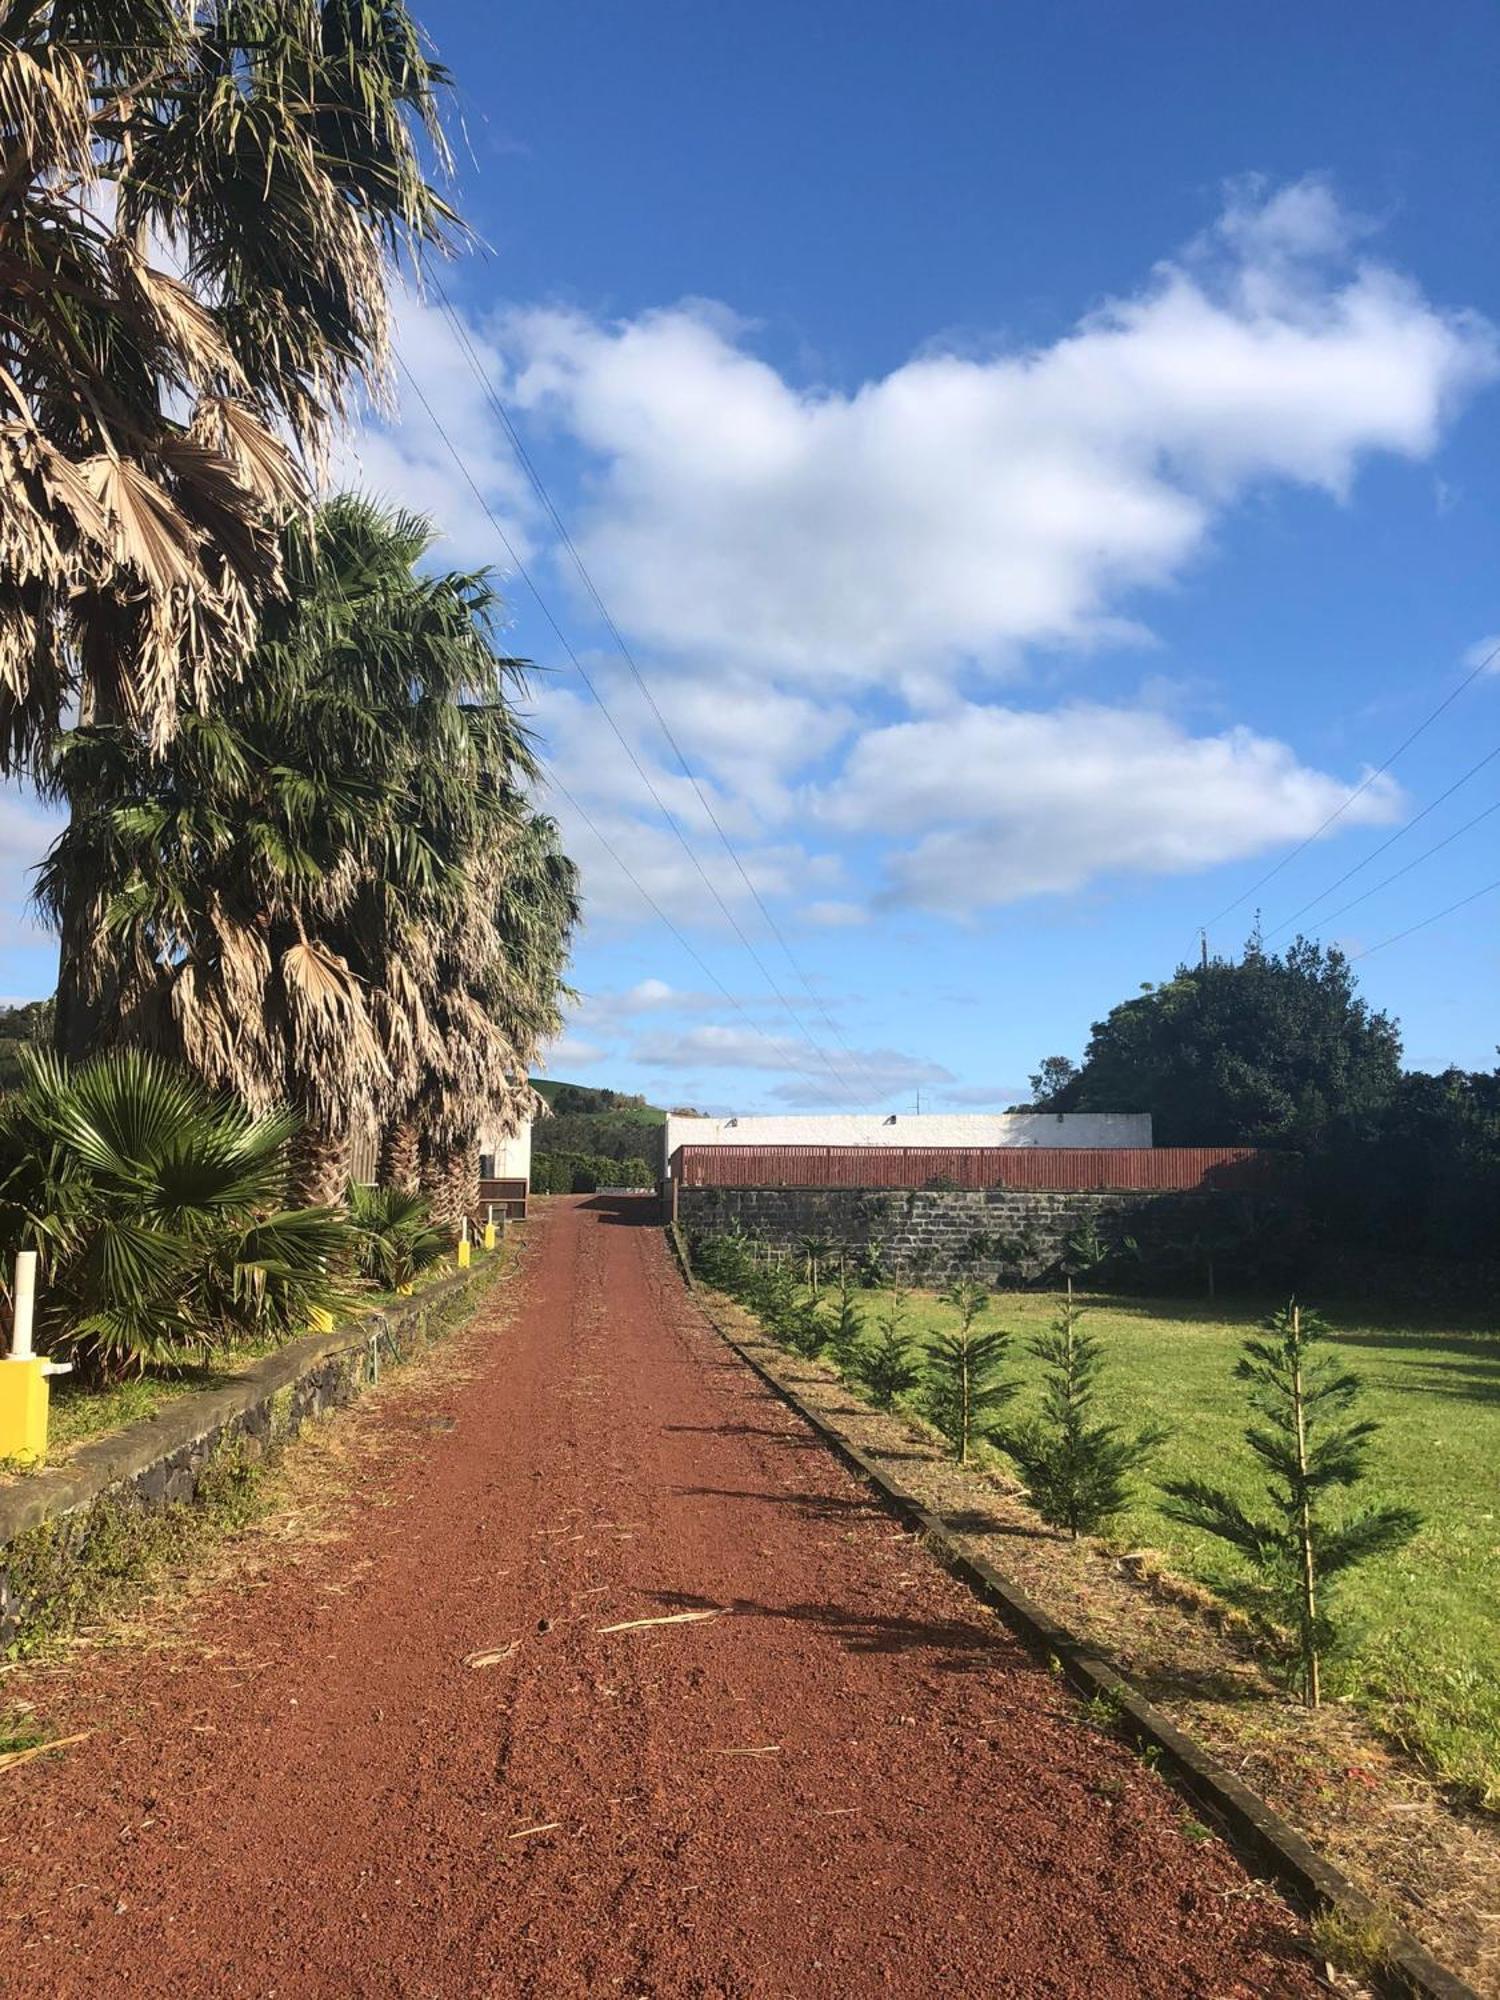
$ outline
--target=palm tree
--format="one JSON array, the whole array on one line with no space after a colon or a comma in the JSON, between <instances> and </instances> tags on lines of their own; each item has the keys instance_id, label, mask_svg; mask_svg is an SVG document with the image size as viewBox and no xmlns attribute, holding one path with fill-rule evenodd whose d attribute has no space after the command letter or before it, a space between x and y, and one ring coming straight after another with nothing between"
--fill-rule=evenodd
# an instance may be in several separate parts
<instances>
[{"instance_id":1,"label":"palm tree","mask_svg":"<svg viewBox=\"0 0 1500 2000\"><path fill-rule=\"evenodd\" d=\"M576 910L572 869L523 791L537 771L511 698L522 665L495 652L490 625L494 595L483 573L425 574L416 568L432 537L420 518L346 496L283 535L290 596L267 609L249 672L221 692L213 716L184 712L169 748L154 756L136 732L96 725L71 731L55 750L58 782L74 802L73 818L44 863L37 892L45 910L82 912L77 980L102 1038L164 1050L260 1109L288 1101L302 1118L298 1183L306 1199L330 1200L342 1189L349 1134L383 1119L392 1153L395 1127L407 1128L406 1165L389 1176L397 1185L448 1185L482 1121L511 1119L531 1103L524 1070L556 1023L562 967Z\"/></svg>"},{"instance_id":2,"label":"palm tree","mask_svg":"<svg viewBox=\"0 0 1500 2000\"><path fill-rule=\"evenodd\" d=\"M307 1328L313 1308L338 1304L335 1274L350 1242L346 1221L337 1210L291 1206L287 1156L296 1121L280 1111L260 1118L150 1054L125 1049L75 1068L55 1056L26 1051L22 1087L0 1102L0 1265L8 1275L17 1249L36 1249L43 1265L38 1334L42 1352L71 1349L84 1373L96 1379L151 1365L179 1365L196 1350L251 1335L284 1335Z\"/></svg>"},{"instance_id":3,"label":"palm tree","mask_svg":"<svg viewBox=\"0 0 1500 2000\"><path fill-rule=\"evenodd\" d=\"M436 1216L451 1224L476 1211L479 1188L476 1138L481 1129L504 1134L545 1108L525 1079L543 1044L560 1029L567 947L579 914L576 867L561 851L557 827L550 818L523 807L493 825L471 868L472 894L456 924L443 934L434 966L432 1017L438 1027L440 1047L411 1101L409 1114L422 1131L418 1170Z\"/></svg>"},{"instance_id":4,"label":"palm tree","mask_svg":"<svg viewBox=\"0 0 1500 2000\"><path fill-rule=\"evenodd\" d=\"M106 9L69 0L9 0L0 10L0 769L34 771L73 708L85 724L129 728L154 755L244 664L265 598L281 586L280 520L306 497L306 476L356 383L378 384L387 363L389 263L436 240L454 218L426 181L417 150L423 132L441 154L435 99L447 81L399 0L116 0ZM67 911L58 1010L59 1047L80 1050L96 1027L72 979L76 936Z\"/></svg>"}]
</instances>

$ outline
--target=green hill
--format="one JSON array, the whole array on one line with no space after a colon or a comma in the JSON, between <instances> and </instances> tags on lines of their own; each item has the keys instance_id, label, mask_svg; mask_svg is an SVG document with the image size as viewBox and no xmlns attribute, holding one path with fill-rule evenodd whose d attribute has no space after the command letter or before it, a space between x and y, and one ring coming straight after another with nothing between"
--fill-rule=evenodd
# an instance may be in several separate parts
<instances>
[{"instance_id":1,"label":"green hill","mask_svg":"<svg viewBox=\"0 0 1500 2000\"><path fill-rule=\"evenodd\" d=\"M636 1185L654 1184L661 1170L661 1128L667 1114L663 1108L649 1104L642 1096L557 1080L535 1080L535 1087L552 1108L553 1116L537 1121L533 1129L533 1187L540 1192L558 1192L621 1181ZM630 1168L628 1172L612 1172L612 1164Z\"/></svg>"},{"instance_id":2,"label":"green hill","mask_svg":"<svg viewBox=\"0 0 1500 2000\"><path fill-rule=\"evenodd\" d=\"M645 1125L662 1125L667 1114L662 1108L651 1105L641 1096L557 1080L533 1079L534 1087L559 1116L583 1116L609 1113Z\"/></svg>"}]
</instances>

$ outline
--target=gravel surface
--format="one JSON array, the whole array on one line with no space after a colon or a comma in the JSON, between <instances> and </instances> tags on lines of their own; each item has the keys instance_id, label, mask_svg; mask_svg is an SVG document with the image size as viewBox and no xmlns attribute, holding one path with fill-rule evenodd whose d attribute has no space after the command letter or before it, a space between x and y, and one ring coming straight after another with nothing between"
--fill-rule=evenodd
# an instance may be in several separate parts
<instances>
[{"instance_id":1,"label":"gravel surface","mask_svg":"<svg viewBox=\"0 0 1500 2000\"><path fill-rule=\"evenodd\" d=\"M718 1341L683 1288L646 1201L553 1203L513 1287L486 1304L466 1341L467 1378L387 1401L372 1420L407 1436L371 1476L352 1537L199 1603L173 1647L89 1653L48 1694L49 1721L96 1734L5 1778L0 1992L271 1995L986 1996L1225 2000L1318 1993L1301 1926L1128 1750L1090 1726L1074 1699L926 1555Z\"/></svg>"}]
</instances>

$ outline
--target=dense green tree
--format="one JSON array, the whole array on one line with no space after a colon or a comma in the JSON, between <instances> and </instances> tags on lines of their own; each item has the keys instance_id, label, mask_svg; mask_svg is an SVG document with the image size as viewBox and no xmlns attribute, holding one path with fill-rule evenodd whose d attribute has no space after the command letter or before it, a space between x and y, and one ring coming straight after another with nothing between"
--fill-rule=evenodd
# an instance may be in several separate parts
<instances>
[{"instance_id":1,"label":"dense green tree","mask_svg":"<svg viewBox=\"0 0 1500 2000\"><path fill-rule=\"evenodd\" d=\"M1282 954L1267 953L1253 938L1242 958L1180 967L1170 981L1118 1006L1094 1028L1081 1066L1049 1094L1045 1108L1061 1111L1151 1111L1158 1145L1269 1144L1308 1149L1350 1126L1369 1126L1390 1102L1400 1079L1400 1041L1395 1023L1357 996L1347 961L1339 951L1299 938Z\"/></svg>"},{"instance_id":2,"label":"dense green tree","mask_svg":"<svg viewBox=\"0 0 1500 2000\"><path fill-rule=\"evenodd\" d=\"M0 1008L0 1091L16 1088L24 1077L23 1052L28 1049L49 1047L52 1041L54 1008L51 1000L39 1000Z\"/></svg>"}]
</instances>

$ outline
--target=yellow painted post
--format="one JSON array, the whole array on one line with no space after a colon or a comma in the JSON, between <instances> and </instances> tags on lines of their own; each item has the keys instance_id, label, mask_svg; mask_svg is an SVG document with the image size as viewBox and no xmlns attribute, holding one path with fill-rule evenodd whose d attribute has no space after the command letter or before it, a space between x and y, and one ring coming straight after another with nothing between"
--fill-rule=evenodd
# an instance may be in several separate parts
<instances>
[{"instance_id":1,"label":"yellow painted post","mask_svg":"<svg viewBox=\"0 0 1500 2000\"><path fill-rule=\"evenodd\" d=\"M487 1209L487 1217L485 1225L483 1242L485 1251L492 1254L496 1248L496 1230L493 1204L488 1204Z\"/></svg>"},{"instance_id":2,"label":"yellow painted post","mask_svg":"<svg viewBox=\"0 0 1500 2000\"><path fill-rule=\"evenodd\" d=\"M23 1464L37 1464L45 1461L47 1446L49 1389L47 1377L48 1365L41 1356L0 1360L0 1461L12 1461Z\"/></svg>"},{"instance_id":3,"label":"yellow painted post","mask_svg":"<svg viewBox=\"0 0 1500 2000\"><path fill-rule=\"evenodd\" d=\"M10 1356L0 1363L0 1459L35 1465L46 1460L48 1430L49 1376L69 1372L69 1364L55 1363L32 1353L32 1340L37 1252L25 1250L17 1255L13 1295L13 1314Z\"/></svg>"},{"instance_id":4,"label":"yellow painted post","mask_svg":"<svg viewBox=\"0 0 1500 2000\"><path fill-rule=\"evenodd\" d=\"M457 1261L459 1269L466 1269L470 1267L472 1256L472 1246L470 1241L468 1220L466 1215L462 1220L461 1234L457 1250Z\"/></svg>"}]
</instances>

